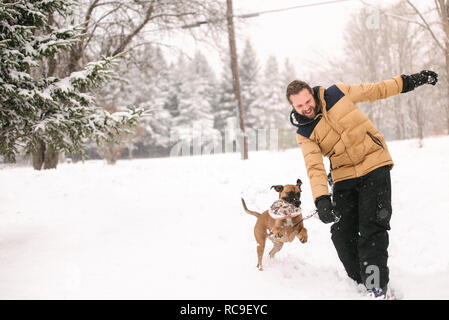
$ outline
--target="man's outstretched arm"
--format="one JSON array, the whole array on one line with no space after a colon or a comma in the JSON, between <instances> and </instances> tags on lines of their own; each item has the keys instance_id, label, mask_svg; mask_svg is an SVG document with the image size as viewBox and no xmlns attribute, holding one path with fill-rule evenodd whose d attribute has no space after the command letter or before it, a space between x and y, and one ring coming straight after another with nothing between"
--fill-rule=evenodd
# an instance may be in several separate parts
<instances>
[{"instance_id":1,"label":"man's outstretched arm","mask_svg":"<svg viewBox=\"0 0 449 320\"><path fill-rule=\"evenodd\" d=\"M378 100L387 98L398 94L402 92L403 86L403 80L400 74L394 78L376 83L356 84L346 84L340 83L336 84L339 89L349 98L355 103L368 101L373 102Z\"/></svg>"},{"instance_id":2,"label":"man's outstretched arm","mask_svg":"<svg viewBox=\"0 0 449 320\"><path fill-rule=\"evenodd\" d=\"M336 85L341 90L355 103L369 101L373 102L378 100L383 99L402 93L408 92L415 89L415 88L424 84L430 84L435 85L438 80L438 76L435 72L428 70L424 70L419 73L408 75L398 75L391 79L376 83L360 84L346 84L340 83Z\"/></svg>"}]
</instances>

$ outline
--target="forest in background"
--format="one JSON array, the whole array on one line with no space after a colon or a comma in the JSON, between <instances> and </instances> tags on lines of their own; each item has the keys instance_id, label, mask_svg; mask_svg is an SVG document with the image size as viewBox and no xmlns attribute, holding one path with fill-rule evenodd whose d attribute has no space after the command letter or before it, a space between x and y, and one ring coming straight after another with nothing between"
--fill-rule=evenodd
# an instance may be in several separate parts
<instances>
[{"instance_id":1,"label":"forest in background","mask_svg":"<svg viewBox=\"0 0 449 320\"><path fill-rule=\"evenodd\" d=\"M83 66L104 56L122 56L115 62L114 75L106 83L90 90L96 106L113 115L135 107L148 113L130 129L117 135L116 139L98 144L91 140L84 144L84 152L66 152L51 140L40 139L52 144L60 159L69 158L73 161L103 158L112 164L119 159L159 157L173 155L173 148L182 143L190 148L225 151L225 139L231 139L234 147L238 142L237 102L234 95L228 48L217 39L226 38L225 27L221 18L224 11L223 1L208 1L207 6L200 1L147 1L130 4L125 1L106 2L82 0L76 3L76 11L61 18L56 12L47 18L54 29L61 28L68 22L83 26L82 41L75 42L69 49L41 59L41 65L32 70L35 76L67 76L80 70ZM289 82L299 77L313 85L328 86L336 82L355 83L379 82L400 74L412 74L428 68L440 73L439 84L435 87L425 86L412 93L396 96L386 100L359 105L388 141L445 134L449 132L448 82L449 48L449 5L447 1L437 0L424 11L420 11L406 0L401 0L392 5L376 8L366 6L348 18L344 36L344 56L333 56L331 50L312 61L305 62L309 74L299 74L290 60L279 61L274 55L262 62L250 39L244 37L244 33L237 39L240 77L245 121L247 133L256 143L250 144L250 150L269 149L274 137L278 149L296 147L295 132L288 119L291 108L285 99L285 89ZM221 51L223 63L221 70L213 70L205 54L199 51L192 54L177 50L176 60L163 43L164 37L179 36L181 32L200 41L209 42L214 39L217 50ZM216 22L194 29L180 29L179 25L185 25L203 19ZM22 154L33 152L24 148L18 161L30 161Z\"/></svg>"}]
</instances>

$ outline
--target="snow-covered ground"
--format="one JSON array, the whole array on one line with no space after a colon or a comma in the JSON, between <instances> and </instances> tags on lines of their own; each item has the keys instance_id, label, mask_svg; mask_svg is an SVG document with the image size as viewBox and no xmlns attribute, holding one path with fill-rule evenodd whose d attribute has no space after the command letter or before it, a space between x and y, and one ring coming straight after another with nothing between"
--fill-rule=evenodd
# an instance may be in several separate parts
<instances>
[{"instance_id":1,"label":"snow-covered ground","mask_svg":"<svg viewBox=\"0 0 449 320\"><path fill-rule=\"evenodd\" d=\"M268 241L264 259L264 271L257 271L256 243L253 234L255 217L245 214L241 208L240 197L242 193L250 209L264 211L278 196L270 185L293 183L300 177L303 181L303 210L306 214L314 209L309 185L300 149L293 149L282 152L267 152L250 153L250 160L241 162L239 154L124 161L110 167L101 161L88 161L84 164L60 164L57 170L35 171L30 168L2 168L0 172L0 299L364 299L361 289L348 279L330 240L329 226L314 218L304 221L309 233L309 241L304 245L297 240L287 244L272 261L267 256L272 244ZM399 297L406 299L449 299L449 136L424 139L424 148L417 148L417 140L388 143L396 166L392 171L393 197L393 215L391 223L389 259L391 284Z\"/></svg>"}]
</instances>

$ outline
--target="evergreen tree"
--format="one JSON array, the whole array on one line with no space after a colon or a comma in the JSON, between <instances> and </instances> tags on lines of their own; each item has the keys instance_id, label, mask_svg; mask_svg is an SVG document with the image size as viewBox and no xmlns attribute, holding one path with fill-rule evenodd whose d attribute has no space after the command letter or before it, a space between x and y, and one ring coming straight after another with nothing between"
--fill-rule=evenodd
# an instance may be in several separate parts
<instances>
[{"instance_id":1,"label":"evergreen tree","mask_svg":"<svg viewBox=\"0 0 449 320\"><path fill-rule=\"evenodd\" d=\"M202 85L201 91L204 95L205 99L207 100L211 107L216 103L217 99L217 81L216 76L213 70L210 66L205 56L200 52L196 52L192 65L193 71L200 81Z\"/></svg>"},{"instance_id":2,"label":"evergreen tree","mask_svg":"<svg viewBox=\"0 0 449 320\"><path fill-rule=\"evenodd\" d=\"M287 57L284 61L284 65L281 76L282 86L284 90L284 93L289 83L297 79L296 71L294 66Z\"/></svg>"},{"instance_id":3,"label":"evergreen tree","mask_svg":"<svg viewBox=\"0 0 449 320\"><path fill-rule=\"evenodd\" d=\"M237 112L237 102L234 91L233 87L233 83L232 74L230 66L230 58L228 55L227 59L227 63L224 64L220 84L218 90L218 99L216 104L213 109L214 119L214 127L221 132L224 133L226 129L230 126L234 128L236 127L238 115Z\"/></svg>"},{"instance_id":4,"label":"evergreen tree","mask_svg":"<svg viewBox=\"0 0 449 320\"><path fill-rule=\"evenodd\" d=\"M281 75L282 87L280 91L282 94L282 101L285 105L285 126L279 130L278 136L279 140L279 144L278 144L281 149L292 148L297 147L296 137L294 127L290 126L289 119L289 115L292 108L288 103L285 94L288 84L297 78L296 71L294 66L288 58L284 60L284 64L283 69Z\"/></svg>"},{"instance_id":5,"label":"evergreen tree","mask_svg":"<svg viewBox=\"0 0 449 320\"><path fill-rule=\"evenodd\" d=\"M168 99L168 92L171 85L170 80L171 80L167 62L159 49L155 49L153 53L144 54L144 57L150 57L151 64L148 69L146 79L141 79L147 89L147 94L143 103L138 105L145 109L152 110L152 117L149 117L144 120L145 132L145 136L143 137L142 146L150 152L154 149L170 147L170 130L172 122L172 116L170 112L165 109L165 104Z\"/></svg>"},{"instance_id":6,"label":"evergreen tree","mask_svg":"<svg viewBox=\"0 0 449 320\"><path fill-rule=\"evenodd\" d=\"M59 29L48 25L48 17L55 13L68 18L72 12L73 2L65 0L20 0L8 1L4 0L0 4L0 86L0 154L10 161L14 161L19 151L19 146L23 146L27 152L39 155L33 158L33 164L36 169L40 169L45 161L45 168L56 167L54 156L50 157L48 153L54 154L60 151L71 153L82 151L89 139L95 139L98 143L114 140L119 133L126 131L127 126L135 124L144 111L135 109L112 114L96 106L93 98L87 92L109 80L112 75L111 69L116 58L104 58L100 61L89 63L83 70L75 72L64 78L48 77L43 74L37 76L32 73L44 59L50 59L63 50L67 50L75 43L79 41L80 29L74 26ZM53 158L48 163L45 158Z\"/></svg>"},{"instance_id":7,"label":"evergreen tree","mask_svg":"<svg viewBox=\"0 0 449 320\"><path fill-rule=\"evenodd\" d=\"M120 157L126 147L128 150L128 157L132 158L135 150L138 156L148 156L152 147L158 147L167 148L169 144L170 113L164 109L164 103L166 98L167 82L167 64L161 50L154 46L148 45L134 50L128 54L127 58L121 60L117 73L121 75L118 81L111 82L102 91L98 96L99 103L106 109L117 106L126 105L132 105L150 111L153 116L143 119L132 134L121 137L120 144L109 144L106 149L101 148L104 156L116 157Z\"/></svg>"},{"instance_id":8,"label":"evergreen tree","mask_svg":"<svg viewBox=\"0 0 449 320\"><path fill-rule=\"evenodd\" d=\"M289 123L288 120L288 114L291 110L285 100L283 86L277 60L274 56L270 56L267 60L261 87L261 93L255 103L254 114L261 127L266 129L273 128L281 129L282 128L286 128Z\"/></svg>"},{"instance_id":9,"label":"evergreen tree","mask_svg":"<svg viewBox=\"0 0 449 320\"><path fill-rule=\"evenodd\" d=\"M213 72L204 56L197 52L193 60L185 65L185 70L180 88L179 117L176 118L176 127L174 128L179 138L184 141L193 142L193 139L201 137L200 145L211 141L216 138L218 133L214 128L214 116L212 112L212 90L214 86L214 76Z\"/></svg>"},{"instance_id":10,"label":"evergreen tree","mask_svg":"<svg viewBox=\"0 0 449 320\"><path fill-rule=\"evenodd\" d=\"M239 63L241 86L242 98L245 114L245 123L248 129L259 127L256 123L257 115L254 115L254 111L258 109L255 105L256 101L260 94L260 66L255 52L250 41L247 40L243 51L239 60L240 64Z\"/></svg>"},{"instance_id":11,"label":"evergreen tree","mask_svg":"<svg viewBox=\"0 0 449 320\"><path fill-rule=\"evenodd\" d=\"M180 99L179 97L181 85L181 81L178 70L180 65L184 65L183 61L182 63L175 64L171 63L167 71L167 85L164 89L166 96L164 103L164 109L168 111L170 115L174 118L178 117L180 113L179 108ZM180 60L177 61L180 62Z\"/></svg>"}]
</instances>

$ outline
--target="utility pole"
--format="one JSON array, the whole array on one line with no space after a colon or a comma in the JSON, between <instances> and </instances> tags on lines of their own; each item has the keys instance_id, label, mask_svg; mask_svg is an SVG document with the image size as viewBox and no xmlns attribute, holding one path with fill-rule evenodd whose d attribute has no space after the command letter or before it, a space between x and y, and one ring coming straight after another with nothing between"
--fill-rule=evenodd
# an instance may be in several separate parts
<instances>
[{"instance_id":1,"label":"utility pole","mask_svg":"<svg viewBox=\"0 0 449 320\"><path fill-rule=\"evenodd\" d=\"M241 92L239 74L237 55L235 36L234 26L233 19L233 11L232 0L227 0L227 15L226 13L228 32L229 42L231 62L231 67L233 79L233 87L235 95L238 105L238 111L239 115L240 125L241 132L243 136L243 144L242 148L241 153L242 160L248 160L248 145L247 136L245 131L244 114Z\"/></svg>"}]
</instances>

